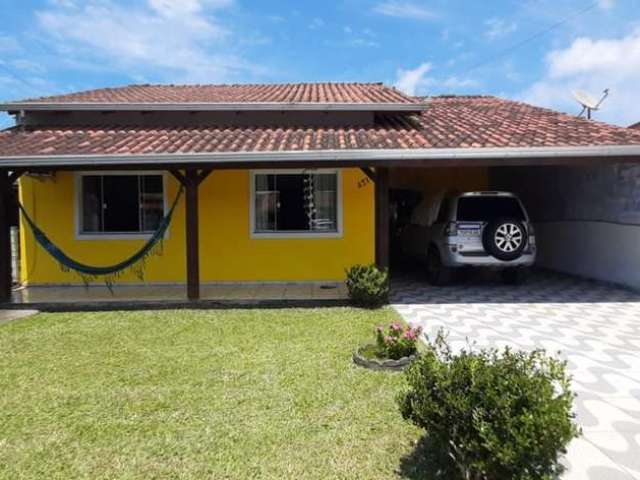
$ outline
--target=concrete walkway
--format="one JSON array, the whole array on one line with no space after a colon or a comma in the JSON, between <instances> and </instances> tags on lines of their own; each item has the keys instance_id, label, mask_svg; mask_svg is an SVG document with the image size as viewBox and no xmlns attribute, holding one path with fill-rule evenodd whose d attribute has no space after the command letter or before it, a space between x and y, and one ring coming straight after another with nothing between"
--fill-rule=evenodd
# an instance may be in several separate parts
<instances>
[{"instance_id":1,"label":"concrete walkway","mask_svg":"<svg viewBox=\"0 0 640 480\"><path fill-rule=\"evenodd\" d=\"M449 341L456 348L471 342L479 346L511 346L528 349L542 347L551 352L560 351L562 357L568 360L574 388L578 395L575 407L578 420L583 429L583 437L572 442L566 460L569 469L563 478L574 480L640 479L640 294L602 284L554 274L536 274L527 284L519 287L508 287L494 281L474 280L450 287L436 288L428 286L423 280L408 278L394 281L392 299L395 308L410 324L423 326L427 334L433 336L441 326L449 332Z\"/></svg>"},{"instance_id":2,"label":"concrete walkway","mask_svg":"<svg viewBox=\"0 0 640 480\"><path fill-rule=\"evenodd\" d=\"M28 317L36 314L39 312L36 310L0 310L0 325L16 320Z\"/></svg>"},{"instance_id":3,"label":"concrete walkway","mask_svg":"<svg viewBox=\"0 0 640 480\"><path fill-rule=\"evenodd\" d=\"M165 302L186 300L186 285L137 285L115 284L111 292L104 284L96 283L88 287L80 286L35 286L16 289L12 294L12 302L16 304L24 304L27 309L30 304L111 302L152 301ZM281 282L279 283L249 283L205 284L201 285L201 296L202 300L222 301L279 300L343 300L347 298L346 286L342 283L330 282L317 282L291 283Z\"/></svg>"}]
</instances>

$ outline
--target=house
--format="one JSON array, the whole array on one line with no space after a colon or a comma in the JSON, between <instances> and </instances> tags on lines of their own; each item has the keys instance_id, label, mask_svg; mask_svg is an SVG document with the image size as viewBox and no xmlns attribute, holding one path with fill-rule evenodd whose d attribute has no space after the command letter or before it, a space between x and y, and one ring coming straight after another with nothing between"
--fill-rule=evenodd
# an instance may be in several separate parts
<instances>
[{"instance_id":1,"label":"house","mask_svg":"<svg viewBox=\"0 0 640 480\"><path fill-rule=\"evenodd\" d=\"M339 281L350 264L376 262L384 268L389 264L389 188L457 185L487 189L494 181L518 185L526 168L609 168L640 163L640 132L582 119L516 102L483 96L415 98L379 83L321 83L270 85L143 85L104 89L5 103L0 108L16 116L16 126L0 133L0 190L6 193L9 183L19 178L21 203L36 225L72 259L91 265L110 265L123 261L145 243L183 190L163 243L163 256L148 259L144 279L150 283L187 283L189 299L198 299L200 282ZM41 251L28 228L21 228L22 280L26 285L78 284L78 277L59 268L58 262ZM0 298L9 299L8 265L0 261ZM8 258L4 237L0 242L0 256ZM136 276L126 273L119 281L138 282ZM6 212L0 212L0 224L5 232ZM548 178L560 178L552 171Z\"/></svg>"},{"instance_id":2,"label":"house","mask_svg":"<svg viewBox=\"0 0 640 480\"><path fill-rule=\"evenodd\" d=\"M631 128L640 129L640 122L633 124L628 127Z\"/></svg>"}]
</instances>

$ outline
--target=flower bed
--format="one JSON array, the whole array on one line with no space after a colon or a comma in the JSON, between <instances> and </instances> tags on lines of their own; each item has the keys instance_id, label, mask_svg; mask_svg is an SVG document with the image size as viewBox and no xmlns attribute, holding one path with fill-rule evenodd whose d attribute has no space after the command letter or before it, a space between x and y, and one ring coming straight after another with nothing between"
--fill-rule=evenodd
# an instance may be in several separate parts
<instances>
[{"instance_id":1,"label":"flower bed","mask_svg":"<svg viewBox=\"0 0 640 480\"><path fill-rule=\"evenodd\" d=\"M362 346L357 349L353 354L353 359L354 363L367 368L380 370L384 369L389 370L402 370L418 357L417 344L421 331L420 327L406 327L396 322L386 326L378 326L375 331L376 335L376 343Z\"/></svg>"}]
</instances>

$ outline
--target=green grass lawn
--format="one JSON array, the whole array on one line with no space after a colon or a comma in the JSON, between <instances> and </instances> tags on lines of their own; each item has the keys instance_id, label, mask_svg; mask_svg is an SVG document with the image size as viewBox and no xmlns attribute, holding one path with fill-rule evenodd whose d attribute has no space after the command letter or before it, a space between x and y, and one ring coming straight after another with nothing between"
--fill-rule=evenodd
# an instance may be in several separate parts
<instances>
[{"instance_id":1,"label":"green grass lawn","mask_svg":"<svg viewBox=\"0 0 640 480\"><path fill-rule=\"evenodd\" d=\"M323 309L117 312L39 315L0 326L0 478L14 480L31 478L144 479L156 478L195 479L211 478L318 479L397 479L402 458L410 454L421 433L401 419L394 398L403 381L401 374L369 371L352 365L351 352L357 345L372 339L373 326L397 318L391 309L372 311L343 308Z\"/></svg>"}]
</instances>

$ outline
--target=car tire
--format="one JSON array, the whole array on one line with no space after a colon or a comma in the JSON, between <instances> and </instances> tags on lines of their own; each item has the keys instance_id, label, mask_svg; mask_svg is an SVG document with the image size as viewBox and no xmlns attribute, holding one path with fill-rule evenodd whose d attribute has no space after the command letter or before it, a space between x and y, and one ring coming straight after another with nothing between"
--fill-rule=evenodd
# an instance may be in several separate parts
<instances>
[{"instance_id":1,"label":"car tire","mask_svg":"<svg viewBox=\"0 0 640 480\"><path fill-rule=\"evenodd\" d=\"M431 247L429 250L426 261L427 279L430 284L436 286L445 286L451 283L453 273L451 268L444 265L442 262L440 254L436 247Z\"/></svg>"},{"instance_id":2,"label":"car tire","mask_svg":"<svg viewBox=\"0 0 640 480\"><path fill-rule=\"evenodd\" d=\"M522 254L527 245L528 239L528 234L526 229L522 222L511 218L503 218L498 220L491 222L484 228L482 235L482 243L486 252L495 258L502 261L512 261L518 259Z\"/></svg>"},{"instance_id":3,"label":"car tire","mask_svg":"<svg viewBox=\"0 0 640 480\"><path fill-rule=\"evenodd\" d=\"M512 268L510 269L505 269L500 272L502 279L503 283L507 285L520 285L526 282L529 273L527 269L523 268Z\"/></svg>"}]
</instances>

